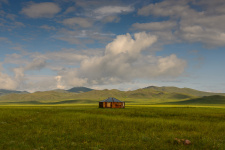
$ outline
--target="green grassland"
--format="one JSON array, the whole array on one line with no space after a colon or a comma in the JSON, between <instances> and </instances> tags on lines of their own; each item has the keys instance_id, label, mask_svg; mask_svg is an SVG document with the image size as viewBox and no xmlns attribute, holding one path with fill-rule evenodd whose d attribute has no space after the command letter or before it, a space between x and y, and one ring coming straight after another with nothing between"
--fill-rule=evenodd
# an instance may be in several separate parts
<instances>
[{"instance_id":1,"label":"green grassland","mask_svg":"<svg viewBox=\"0 0 225 150\"><path fill-rule=\"evenodd\" d=\"M186 88L166 87L156 87L152 86L147 88L130 91L108 90L94 90L80 87L69 90L57 90L32 93L8 91L1 90L0 101L0 149L8 150L54 150L72 149L97 150L123 150L140 149L181 150L185 149L206 150L221 150L225 149L225 94L221 93L209 93ZM104 109L98 108L98 102L108 97L115 97L126 103L126 109ZM182 139L187 139L191 141L191 145L185 145L174 140L175 138Z\"/></svg>"},{"instance_id":2,"label":"green grassland","mask_svg":"<svg viewBox=\"0 0 225 150\"><path fill-rule=\"evenodd\" d=\"M126 105L126 109L99 109L97 104L74 104L66 105L59 104L57 105L48 105L36 106L32 105L22 106L0 106L0 149L13 149L31 150L35 149L40 150L44 149L48 150L57 149L61 150L66 149L114 150L146 149L176 150L185 149L208 150L216 149L220 150L225 149L225 107L218 108L214 107L193 107L182 105ZM188 139L193 143L190 145L185 145L177 143L173 138Z\"/></svg>"}]
</instances>

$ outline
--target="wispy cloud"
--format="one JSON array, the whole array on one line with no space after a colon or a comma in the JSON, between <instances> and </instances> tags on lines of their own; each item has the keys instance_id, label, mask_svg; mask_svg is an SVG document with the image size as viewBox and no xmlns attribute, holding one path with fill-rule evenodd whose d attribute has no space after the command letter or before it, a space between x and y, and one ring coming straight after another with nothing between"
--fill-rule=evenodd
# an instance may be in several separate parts
<instances>
[{"instance_id":1,"label":"wispy cloud","mask_svg":"<svg viewBox=\"0 0 225 150\"><path fill-rule=\"evenodd\" d=\"M64 19L62 22L63 24L67 26L74 27L79 26L77 27L87 28L92 26L93 22L92 20L91 22L91 20L87 18L74 17L72 18Z\"/></svg>"},{"instance_id":2,"label":"wispy cloud","mask_svg":"<svg viewBox=\"0 0 225 150\"><path fill-rule=\"evenodd\" d=\"M104 6L99 8L98 8L93 11L94 12L94 16L98 19L101 19L108 16L112 16L118 14L124 13L128 13L134 11L134 8L130 6Z\"/></svg>"},{"instance_id":3,"label":"wispy cloud","mask_svg":"<svg viewBox=\"0 0 225 150\"><path fill-rule=\"evenodd\" d=\"M107 16L103 18L102 21L104 23L116 22L117 23L120 21L120 17L116 16Z\"/></svg>"},{"instance_id":4,"label":"wispy cloud","mask_svg":"<svg viewBox=\"0 0 225 150\"><path fill-rule=\"evenodd\" d=\"M173 28L176 27L176 22L172 21L162 21L160 22L141 23L136 23L131 26L135 29L136 29L148 31L148 30L152 31L169 30L175 29Z\"/></svg>"},{"instance_id":5,"label":"wispy cloud","mask_svg":"<svg viewBox=\"0 0 225 150\"><path fill-rule=\"evenodd\" d=\"M68 14L76 11L76 8L73 6L71 6L67 8L64 12L64 14Z\"/></svg>"},{"instance_id":6,"label":"wispy cloud","mask_svg":"<svg viewBox=\"0 0 225 150\"><path fill-rule=\"evenodd\" d=\"M0 37L0 42L9 43L7 44L12 44L12 40L11 42L7 37Z\"/></svg>"},{"instance_id":7,"label":"wispy cloud","mask_svg":"<svg viewBox=\"0 0 225 150\"><path fill-rule=\"evenodd\" d=\"M115 35L116 34L108 33L102 33L97 31L91 30L68 30L64 28L60 30L59 31L53 38L68 42L72 44L79 44L81 46L85 46L87 44L94 43L92 42L104 43L109 42Z\"/></svg>"},{"instance_id":8,"label":"wispy cloud","mask_svg":"<svg viewBox=\"0 0 225 150\"><path fill-rule=\"evenodd\" d=\"M52 2L49 2L37 3L30 2L26 4L28 5L26 6L22 9L21 13L31 18L40 18L44 17L45 18L49 18L53 17L53 16L61 11L61 8L56 4Z\"/></svg>"},{"instance_id":9,"label":"wispy cloud","mask_svg":"<svg viewBox=\"0 0 225 150\"><path fill-rule=\"evenodd\" d=\"M9 1L7 0L0 0L0 6L1 8L1 4L9 4Z\"/></svg>"},{"instance_id":10,"label":"wispy cloud","mask_svg":"<svg viewBox=\"0 0 225 150\"><path fill-rule=\"evenodd\" d=\"M46 30L55 30L57 29L53 26L46 25L43 25L39 27Z\"/></svg>"}]
</instances>

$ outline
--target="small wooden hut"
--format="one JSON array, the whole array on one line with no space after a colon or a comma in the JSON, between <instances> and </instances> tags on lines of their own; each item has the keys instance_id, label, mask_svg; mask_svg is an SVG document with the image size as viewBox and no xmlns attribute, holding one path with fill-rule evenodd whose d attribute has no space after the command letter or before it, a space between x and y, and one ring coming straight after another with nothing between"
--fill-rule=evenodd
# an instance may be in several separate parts
<instances>
[{"instance_id":1,"label":"small wooden hut","mask_svg":"<svg viewBox=\"0 0 225 150\"><path fill-rule=\"evenodd\" d=\"M99 102L99 108L125 108L125 102L123 102L115 98L111 97L108 98Z\"/></svg>"}]
</instances>

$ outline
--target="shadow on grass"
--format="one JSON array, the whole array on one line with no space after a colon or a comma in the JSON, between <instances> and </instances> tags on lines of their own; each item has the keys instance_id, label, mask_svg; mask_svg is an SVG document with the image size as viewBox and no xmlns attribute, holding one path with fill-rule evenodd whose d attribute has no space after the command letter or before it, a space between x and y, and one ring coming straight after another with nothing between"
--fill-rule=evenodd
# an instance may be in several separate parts
<instances>
[{"instance_id":1,"label":"shadow on grass","mask_svg":"<svg viewBox=\"0 0 225 150\"><path fill-rule=\"evenodd\" d=\"M177 102L167 102L161 104L178 105L221 105L223 104L224 106L225 102L225 96L218 95L214 95L212 96L206 96L198 98L191 99Z\"/></svg>"}]
</instances>

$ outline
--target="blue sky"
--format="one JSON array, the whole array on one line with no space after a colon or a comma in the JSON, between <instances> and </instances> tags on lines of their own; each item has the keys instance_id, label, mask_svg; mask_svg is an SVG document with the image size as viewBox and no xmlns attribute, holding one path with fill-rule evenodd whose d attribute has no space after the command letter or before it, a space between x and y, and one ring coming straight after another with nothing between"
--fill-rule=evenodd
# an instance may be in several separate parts
<instances>
[{"instance_id":1,"label":"blue sky","mask_svg":"<svg viewBox=\"0 0 225 150\"><path fill-rule=\"evenodd\" d=\"M152 85L159 86L169 86L186 87L204 91L221 92L225 92L225 72L223 68L225 52L225 2L222 0L168 0L164 1L124 0L41 0L32 1L20 0L15 1L11 0L0 0L0 89L39 91L57 89L67 89L77 86L84 86L97 89L113 88L123 90L132 90Z\"/></svg>"}]
</instances>

